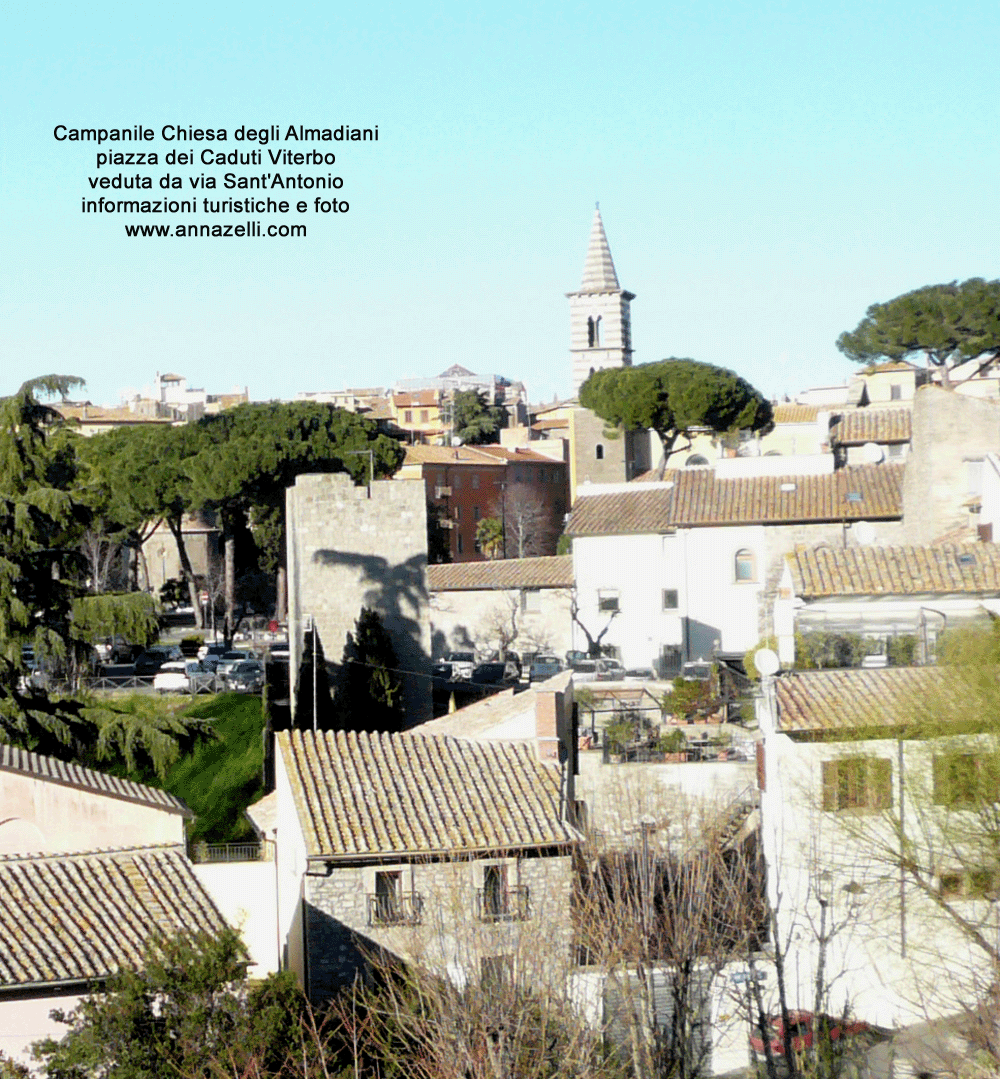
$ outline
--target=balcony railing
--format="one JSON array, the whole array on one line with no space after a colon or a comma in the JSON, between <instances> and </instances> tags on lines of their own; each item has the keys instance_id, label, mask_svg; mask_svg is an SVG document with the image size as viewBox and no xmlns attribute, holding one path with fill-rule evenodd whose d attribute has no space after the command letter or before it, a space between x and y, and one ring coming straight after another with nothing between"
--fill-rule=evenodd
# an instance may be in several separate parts
<instances>
[{"instance_id":1,"label":"balcony railing","mask_svg":"<svg viewBox=\"0 0 1000 1079\"><path fill-rule=\"evenodd\" d=\"M368 894L368 925L373 926L398 925L417 925L421 923L424 901L422 895L414 892L397 895Z\"/></svg>"},{"instance_id":2,"label":"balcony railing","mask_svg":"<svg viewBox=\"0 0 1000 1079\"><path fill-rule=\"evenodd\" d=\"M476 891L476 918L482 921L493 922L528 920L531 916L528 886L518 886L502 890L482 888Z\"/></svg>"},{"instance_id":3,"label":"balcony railing","mask_svg":"<svg viewBox=\"0 0 1000 1079\"><path fill-rule=\"evenodd\" d=\"M190 845L189 854L192 861L198 863L242 862L271 860L269 845L258 842L244 843L212 844L197 842Z\"/></svg>"}]
</instances>

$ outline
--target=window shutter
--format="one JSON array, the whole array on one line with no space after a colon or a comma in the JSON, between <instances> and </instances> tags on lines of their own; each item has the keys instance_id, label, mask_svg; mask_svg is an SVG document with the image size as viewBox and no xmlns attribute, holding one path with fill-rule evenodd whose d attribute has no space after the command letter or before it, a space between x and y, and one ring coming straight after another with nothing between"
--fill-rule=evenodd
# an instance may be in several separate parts
<instances>
[{"instance_id":1,"label":"window shutter","mask_svg":"<svg viewBox=\"0 0 1000 1079\"><path fill-rule=\"evenodd\" d=\"M822 809L830 811L839 809L839 761L822 761L822 785L823 789L822 800Z\"/></svg>"},{"instance_id":2,"label":"window shutter","mask_svg":"<svg viewBox=\"0 0 1000 1079\"><path fill-rule=\"evenodd\" d=\"M883 758L869 760L869 796L868 805L874 809L890 809L893 803L892 792L892 761Z\"/></svg>"}]
</instances>

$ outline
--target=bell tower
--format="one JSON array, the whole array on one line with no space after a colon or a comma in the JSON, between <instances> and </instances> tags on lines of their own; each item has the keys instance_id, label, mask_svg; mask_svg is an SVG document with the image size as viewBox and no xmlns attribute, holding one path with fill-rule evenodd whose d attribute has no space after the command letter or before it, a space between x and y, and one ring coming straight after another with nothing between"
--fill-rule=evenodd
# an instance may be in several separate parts
<instances>
[{"instance_id":1,"label":"bell tower","mask_svg":"<svg viewBox=\"0 0 1000 1079\"><path fill-rule=\"evenodd\" d=\"M571 314L571 340L570 349L573 359L573 394L578 394L580 387L593 371L611 367L631 366L632 360L630 304L636 295L620 288L598 206L595 210L581 286L578 291L567 293Z\"/></svg>"}]
</instances>

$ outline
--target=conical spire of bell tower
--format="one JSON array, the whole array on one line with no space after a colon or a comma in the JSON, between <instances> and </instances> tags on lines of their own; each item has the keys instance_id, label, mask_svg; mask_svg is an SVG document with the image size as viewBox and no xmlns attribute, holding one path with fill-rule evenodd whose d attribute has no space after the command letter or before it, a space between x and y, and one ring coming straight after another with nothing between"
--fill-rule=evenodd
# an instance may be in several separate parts
<instances>
[{"instance_id":1,"label":"conical spire of bell tower","mask_svg":"<svg viewBox=\"0 0 1000 1079\"><path fill-rule=\"evenodd\" d=\"M620 287L598 205L593 218L581 287L577 292L567 293L571 311L571 352L573 359L573 391L577 394L582 383L597 370L632 365L630 303L636 296Z\"/></svg>"},{"instance_id":2,"label":"conical spire of bell tower","mask_svg":"<svg viewBox=\"0 0 1000 1079\"><path fill-rule=\"evenodd\" d=\"M620 288L598 205L595 209L581 285L581 292L593 292L616 291Z\"/></svg>"}]
</instances>

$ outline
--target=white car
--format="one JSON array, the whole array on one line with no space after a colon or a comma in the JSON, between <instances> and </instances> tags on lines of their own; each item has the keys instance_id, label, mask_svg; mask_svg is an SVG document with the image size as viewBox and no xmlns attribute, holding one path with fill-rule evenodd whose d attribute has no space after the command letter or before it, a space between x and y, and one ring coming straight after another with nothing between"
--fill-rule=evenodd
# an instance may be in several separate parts
<instances>
[{"instance_id":1,"label":"white car","mask_svg":"<svg viewBox=\"0 0 1000 1079\"><path fill-rule=\"evenodd\" d=\"M154 676L153 687L157 692L189 692L195 679L200 675L206 676L209 674L197 660L178 660L165 663Z\"/></svg>"}]
</instances>

